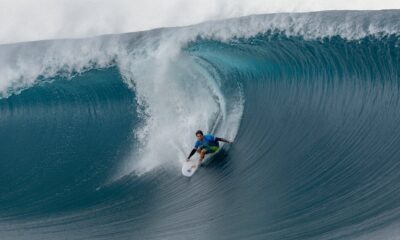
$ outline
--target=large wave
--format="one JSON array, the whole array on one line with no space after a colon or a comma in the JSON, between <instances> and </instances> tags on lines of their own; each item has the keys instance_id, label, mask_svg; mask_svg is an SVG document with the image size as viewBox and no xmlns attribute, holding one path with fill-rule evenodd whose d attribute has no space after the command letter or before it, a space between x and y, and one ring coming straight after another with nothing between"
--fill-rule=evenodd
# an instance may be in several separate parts
<instances>
[{"instance_id":1,"label":"large wave","mask_svg":"<svg viewBox=\"0 0 400 240\"><path fill-rule=\"evenodd\" d=\"M400 61L399 42L399 10L387 11L340 11L308 13L260 15L207 23L180 28L157 29L153 31L103 36L88 39L45 41L0 46L1 97L0 101L1 165L0 230L7 239L85 238L124 239L136 237L172 239L203 238L290 239L308 238L327 239L378 236L395 237L400 216L399 205L398 149L399 137L398 121ZM180 176L180 163L191 149L197 128L234 140L235 144L207 168L188 181Z\"/></svg>"}]
</instances>

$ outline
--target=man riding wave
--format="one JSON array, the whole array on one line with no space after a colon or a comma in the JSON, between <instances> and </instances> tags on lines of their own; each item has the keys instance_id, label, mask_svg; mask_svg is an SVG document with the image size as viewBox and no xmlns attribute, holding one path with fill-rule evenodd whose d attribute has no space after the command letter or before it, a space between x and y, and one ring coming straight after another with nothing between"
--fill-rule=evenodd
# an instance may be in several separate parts
<instances>
[{"instance_id":1,"label":"man riding wave","mask_svg":"<svg viewBox=\"0 0 400 240\"><path fill-rule=\"evenodd\" d=\"M197 151L200 155L200 163L202 162L206 154L213 153L219 150L219 142L222 141L220 142L233 143L223 138L216 137L210 134L204 135L202 131L198 130L196 133L196 136L197 140L194 147L190 153L187 159L187 162Z\"/></svg>"}]
</instances>

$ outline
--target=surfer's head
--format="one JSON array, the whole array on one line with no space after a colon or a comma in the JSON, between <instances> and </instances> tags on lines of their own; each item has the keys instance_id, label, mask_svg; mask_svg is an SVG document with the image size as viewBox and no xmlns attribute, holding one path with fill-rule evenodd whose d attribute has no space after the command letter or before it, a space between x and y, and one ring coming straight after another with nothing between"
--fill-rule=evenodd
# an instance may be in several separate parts
<instances>
[{"instance_id":1,"label":"surfer's head","mask_svg":"<svg viewBox=\"0 0 400 240\"><path fill-rule=\"evenodd\" d=\"M196 131L196 136L199 141L202 141L204 136L202 131L201 130L197 130L199 131Z\"/></svg>"}]
</instances>

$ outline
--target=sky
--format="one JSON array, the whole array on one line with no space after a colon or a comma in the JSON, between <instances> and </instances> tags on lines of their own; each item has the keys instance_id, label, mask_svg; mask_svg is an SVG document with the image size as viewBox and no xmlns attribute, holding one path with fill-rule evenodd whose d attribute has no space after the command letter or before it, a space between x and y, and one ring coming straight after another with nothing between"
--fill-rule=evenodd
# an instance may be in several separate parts
<instances>
[{"instance_id":1,"label":"sky","mask_svg":"<svg viewBox=\"0 0 400 240\"><path fill-rule=\"evenodd\" d=\"M6 0L0 0L0 44L48 39L67 38L78 38L94 36L104 34L140 31L161 27L188 25L206 21L256 14L284 12L302 12L328 10L363 10L400 9L400 0L278 0L141 0Z\"/></svg>"}]
</instances>

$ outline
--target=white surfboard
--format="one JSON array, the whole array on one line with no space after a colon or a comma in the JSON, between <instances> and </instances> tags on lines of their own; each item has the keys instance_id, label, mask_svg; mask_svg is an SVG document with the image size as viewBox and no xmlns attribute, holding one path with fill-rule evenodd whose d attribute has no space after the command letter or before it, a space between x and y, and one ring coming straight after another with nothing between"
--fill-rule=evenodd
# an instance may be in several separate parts
<instances>
[{"instance_id":1,"label":"white surfboard","mask_svg":"<svg viewBox=\"0 0 400 240\"><path fill-rule=\"evenodd\" d=\"M200 163L198 159L192 159L189 161L184 160L186 161L183 164L182 170L182 174L187 177L191 177L197 170L199 167Z\"/></svg>"},{"instance_id":2,"label":"white surfboard","mask_svg":"<svg viewBox=\"0 0 400 240\"><path fill-rule=\"evenodd\" d=\"M222 148L223 144L220 144L220 146L218 150L214 153L210 154L206 154L206 155L201 164L197 156L188 161L185 160L182 167L182 174L187 177L191 177L198 169L201 165L207 165L213 158Z\"/></svg>"}]
</instances>

